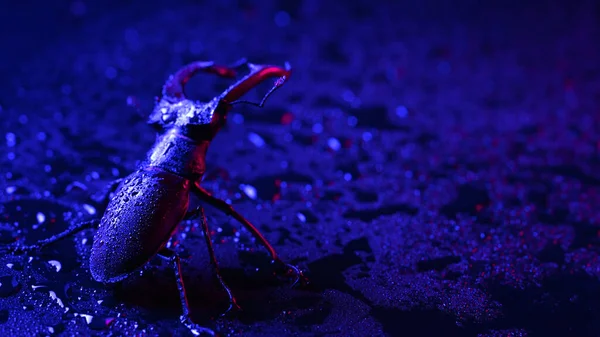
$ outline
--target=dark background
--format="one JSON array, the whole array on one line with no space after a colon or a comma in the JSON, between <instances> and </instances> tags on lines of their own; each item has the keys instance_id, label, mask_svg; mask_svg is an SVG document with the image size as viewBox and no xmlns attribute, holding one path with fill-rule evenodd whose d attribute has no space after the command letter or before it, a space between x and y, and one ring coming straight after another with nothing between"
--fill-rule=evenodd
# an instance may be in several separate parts
<instances>
[{"instance_id":1,"label":"dark background","mask_svg":"<svg viewBox=\"0 0 600 337\"><path fill-rule=\"evenodd\" d=\"M210 208L206 208L222 268L244 311L236 317L213 320L226 306L226 298L212 277L202 236L194 221L184 223L172 242L186 259L183 267L195 319L227 334L253 336L600 336L600 224L600 174L599 2L587 1L70 1L0 1L0 137L1 198L0 238L4 244L19 238L32 242L63 230L69 221L92 218L90 194L101 190L109 180L129 174L151 146L155 135L144 122L166 77L186 62L205 59L229 64L244 56L256 63L293 64L293 78L261 109L238 105L208 152L208 173L202 185L219 197L228 199L274 243L283 258L304 268L313 280L309 287L292 289L270 277L265 254L235 222ZM171 270L159 260L113 289L93 282L86 268L93 231L87 231L33 254L0 257L0 336L88 335L191 336L178 322L179 300ZM228 83L200 75L186 89L192 99L209 99ZM243 193L243 183L257 188L256 200ZM49 261L60 261L60 271ZM66 190L76 180L79 187Z\"/></svg>"}]
</instances>

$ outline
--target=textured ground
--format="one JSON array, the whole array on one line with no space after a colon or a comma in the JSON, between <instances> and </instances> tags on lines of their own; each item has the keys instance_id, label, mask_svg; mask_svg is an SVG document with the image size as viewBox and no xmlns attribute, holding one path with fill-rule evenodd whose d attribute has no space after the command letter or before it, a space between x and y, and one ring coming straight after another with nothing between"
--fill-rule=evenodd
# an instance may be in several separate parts
<instances>
[{"instance_id":1,"label":"textured ground","mask_svg":"<svg viewBox=\"0 0 600 337\"><path fill-rule=\"evenodd\" d=\"M207 207L220 264L244 311L238 317L214 319L226 306L226 298L212 277L203 238L194 221L185 223L172 242L186 259L183 267L196 320L227 334L251 336L600 336L600 212L596 211L600 196L600 98L599 35L600 6L592 1L532 6L516 1L492 1L484 8L476 2L425 1L412 6L393 1L356 1L336 6L330 1L219 1L218 6L204 1L106 2L57 1L24 11L30 4L3 4L1 25L0 156L1 174L0 240L5 244L19 238L31 242L61 231L69 221L98 217L102 211L89 197L111 180L128 174L151 146L155 135L143 121L168 74L187 62L199 59L230 63L244 56L257 63L293 64L293 78L271 98L264 110L239 105L209 151L209 170L203 185L255 222L286 259L306 270L312 281L310 287L292 289L268 276L267 256L234 221ZM86 268L93 232L89 230L35 254L0 257L0 335L191 336L177 321L180 306L172 272L159 259L115 289L93 282ZM186 92L195 99L209 99L227 84L202 75L191 81Z\"/></svg>"}]
</instances>

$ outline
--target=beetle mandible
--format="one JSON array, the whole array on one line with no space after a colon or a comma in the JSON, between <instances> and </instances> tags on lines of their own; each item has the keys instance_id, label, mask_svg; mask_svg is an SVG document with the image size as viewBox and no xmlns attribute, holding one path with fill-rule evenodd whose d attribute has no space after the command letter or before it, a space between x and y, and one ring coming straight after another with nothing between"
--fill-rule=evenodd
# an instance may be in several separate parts
<instances>
[{"instance_id":1,"label":"beetle mandible","mask_svg":"<svg viewBox=\"0 0 600 337\"><path fill-rule=\"evenodd\" d=\"M296 267L283 262L275 250L259 230L224 201L213 196L200 185L206 166L206 153L212 140L225 123L227 115L233 105L239 103L246 103L262 107L268 97L290 77L291 68L287 62L284 68L272 65L256 65L245 61L235 66L221 66L214 63L197 61L184 66L168 78L147 122L157 130L156 142L147 154L146 160L130 175L110 183L102 198L107 206L101 219L72 224L63 232L29 246L16 242L4 248L9 251L22 252L40 249L45 246L87 228L96 228L89 263L90 272L94 280L104 283L118 283L140 268L157 255L170 261L175 273L182 304L181 322L197 333L215 334L212 330L194 323L191 319L181 272L180 258L176 252L165 247L181 221L200 216L202 228L208 248L209 256L217 277L229 297L230 307L226 310L239 309L235 298L220 274L203 208L188 211L190 194L194 194L202 201L231 216L249 230L258 241L269 251L273 264L286 275L295 277L294 285L300 280L305 281L303 273ZM184 87L191 77L201 71L232 79L237 76L236 68L243 64L248 65L250 72L208 103L189 100L185 95ZM259 104L238 99L269 78L278 78Z\"/></svg>"}]
</instances>

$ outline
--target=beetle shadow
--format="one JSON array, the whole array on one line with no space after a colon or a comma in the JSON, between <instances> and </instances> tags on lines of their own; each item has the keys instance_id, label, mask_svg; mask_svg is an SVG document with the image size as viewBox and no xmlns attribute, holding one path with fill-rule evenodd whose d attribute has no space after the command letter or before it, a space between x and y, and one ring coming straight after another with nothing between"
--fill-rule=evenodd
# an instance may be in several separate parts
<instances>
[{"instance_id":1,"label":"beetle shadow","mask_svg":"<svg viewBox=\"0 0 600 337\"><path fill-rule=\"evenodd\" d=\"M272 320L280 316L282 312L315 308L322 302L322 295L291 287L293 281L287 281L277 278L269 267L270 263L269 257L260 253L243 253L242 260L251 261L247 267L221 268L221 275L234 294L242 310L228 313L225 319L234 319L243 324L251 324L256 322ZM155 258L141 275L132 276L112 288L115 302L142 309L140 315L148 323L166 319L178 319L182 312L180 296L173 270L167 263L161 263L159 258ZM226 293L215 276L211 266L207 265L202 268L187 268L184 264L182 268L188 303L192 318L198 324L211 325L213 320L220 318L229 306L229 301Z\"/></svg>"},{"instance_id":2,"label":"beetle shadow","mask_svg":"<svg viewBox=\"0 0 600 337\"><path fill-rule=\"evenodd\" d=\"M112 286L113 299L118 303L122 303L129 307L137 308L140 312L140 316L148 323L153 323L166 319L177 319L182 313L182 304L173 268L166 263L161 263L160 258L156 257L151 261L141 274L131 276L119 283ZM205 324L210 322L210 318L217 316L226 309L226 304L209 273L198 275L191 274L184 270L183 275L188 304L193 318L198 324Z\"/></svg>"},{"instance_id":3,"label":"beetle shadow","mask_svg":"<svg viewBox=\"0 0 600 337\"><path fill-rule=\"evenodd\" d=\"M323 301L322 293L311 291L309 287L293 286L295 279L279 277L275 274L269 256L261 252L238 251L238 258L246 268L225 268L221 270L223 277L237 297L238 304L242 307L242 311L237 313L236 317L241 323L250 324L257 322L273 320L278 317L284 312L294 312L312 308L317 309Z\"/></svg>"}]
</instances>

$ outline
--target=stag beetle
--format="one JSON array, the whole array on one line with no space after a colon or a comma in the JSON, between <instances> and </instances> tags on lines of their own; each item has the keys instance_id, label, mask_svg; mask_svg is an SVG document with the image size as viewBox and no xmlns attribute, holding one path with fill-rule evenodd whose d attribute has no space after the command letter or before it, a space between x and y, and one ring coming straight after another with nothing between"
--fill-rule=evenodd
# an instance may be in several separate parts
<instances>
[{"instance_id":1,"label":"stag beetle","mask_svg":"<svg viewBox=\"0 0 600 337\"><path fill-rule=\"evenodd\" d=\"M234 104L246 103L262 107L268 97L288 79L292 69L287 62L284 68L271 65L256 65L244 61L236 66L220 66L212 62L197 61L184 66L168 78L147 122L157 130L156 142L136 171L125 178L118 179L110 183L100 199L105 201L106 208L101 219L72 224L63 232L29 246L14 243L4 248L14 252L22 252L36 250L86 228L97 228L94 238L89 263L90 272L94 280L107 284L120 282L157 255L169 261L174 269L182 304L181 322L197 334L203 333L216 334L212 330L194 323L191 319L181 272L180 258L176 252L165 247L181 221L200 216L202 228L208 248L209 256L217 278L229 297L229 309L240 309L230 289L223 280L220 274L203 208L199 207L192 211L188 210L190 193L194 193L201 200L232 217L248 229L259 242L269 251L273 264L287 276L295 277L294 286L299 280L306 281L302 272L296 267L283 262L269 242L252 224L225 202L213 196L200 185L206 166L206 153L212 140L225 123L228 112ZM192 101L185 96L184 87L193 75L201 71L227 78L235 78L237 74L235 68L247 63L250 72L218 96L207 102ZM238 99L262 82L271 77L278 78L259 104Z\"/></svg>"}]
</instances>

